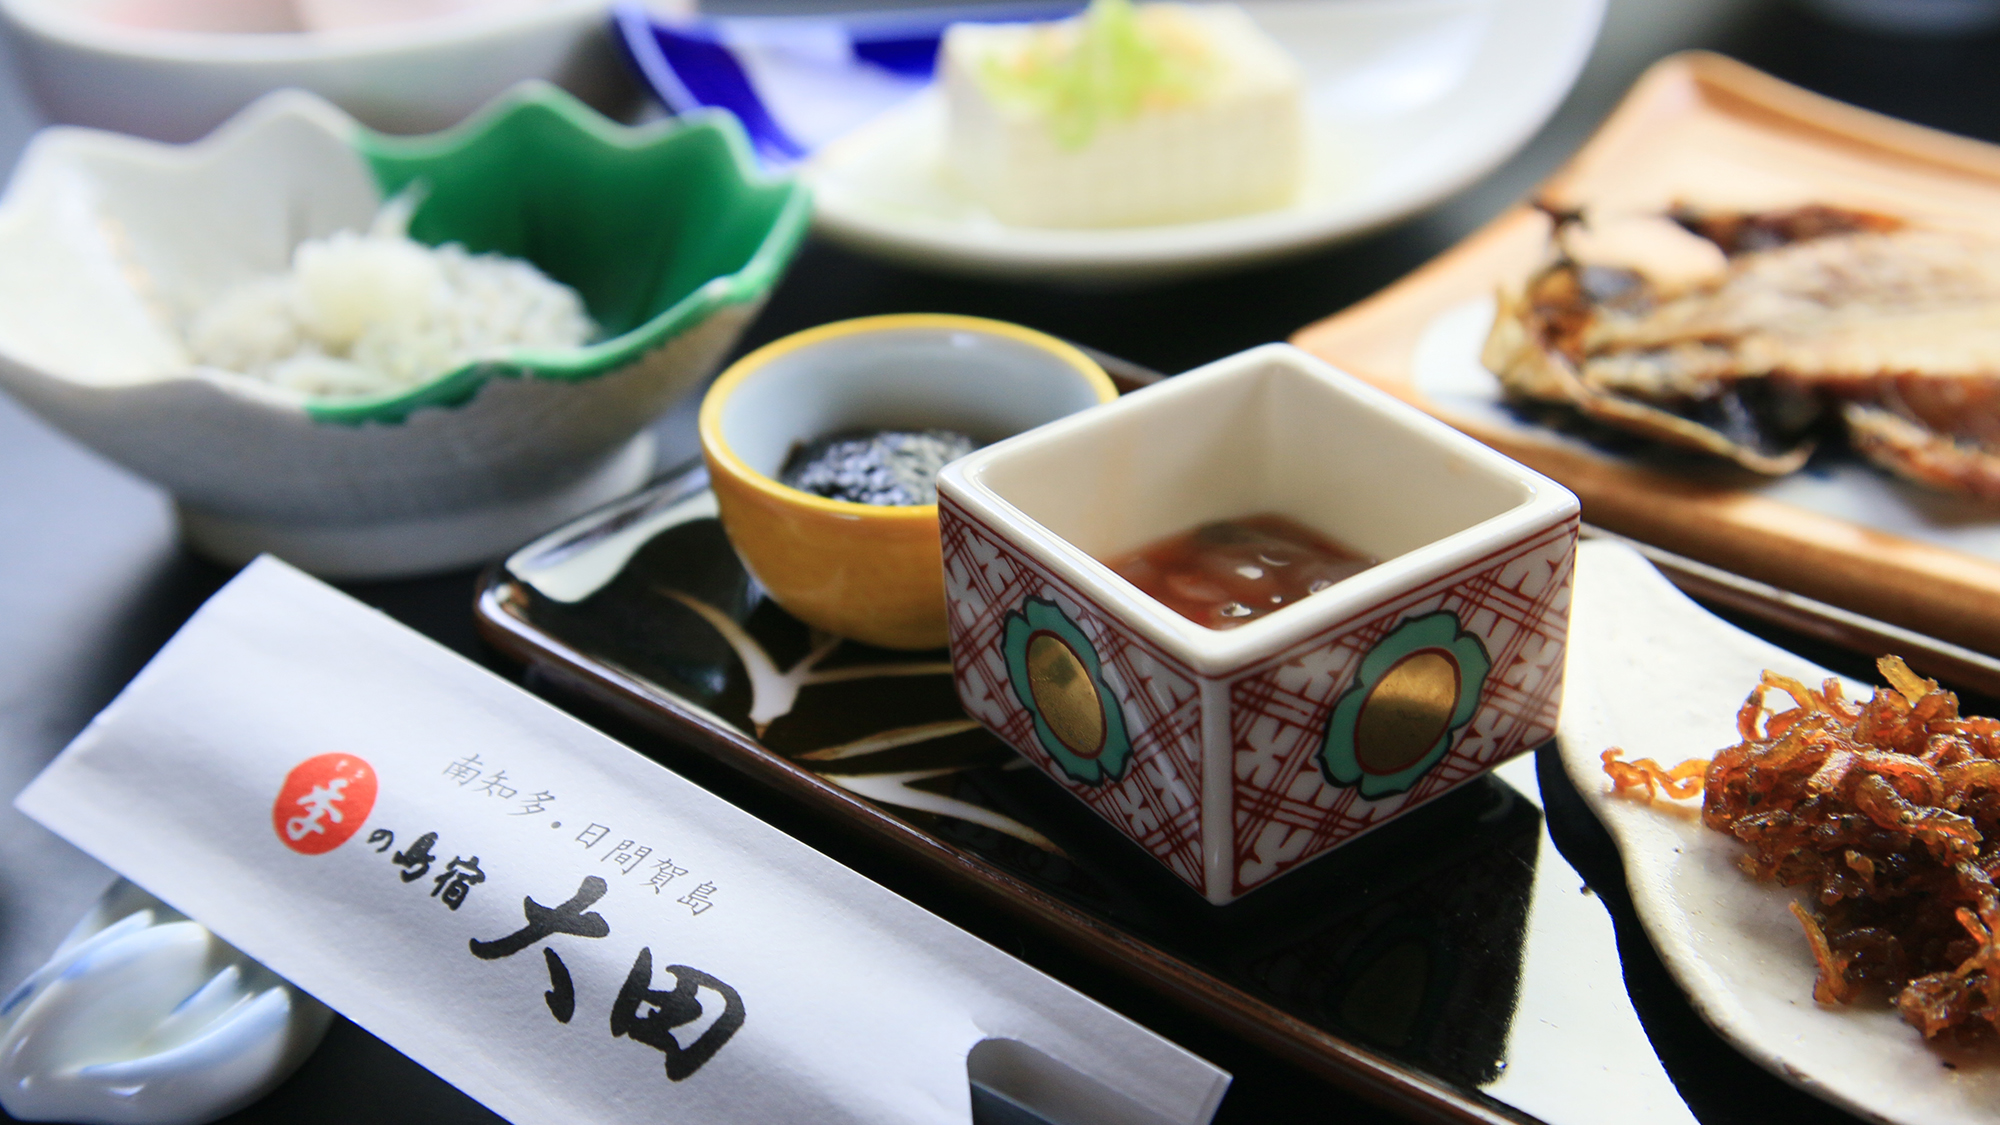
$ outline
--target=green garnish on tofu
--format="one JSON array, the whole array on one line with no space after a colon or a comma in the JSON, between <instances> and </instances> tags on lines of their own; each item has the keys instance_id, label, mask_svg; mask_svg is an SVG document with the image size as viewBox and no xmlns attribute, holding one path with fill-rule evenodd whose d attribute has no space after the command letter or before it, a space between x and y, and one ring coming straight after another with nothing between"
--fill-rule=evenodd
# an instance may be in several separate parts
<instances>
[{"instance_id":1,"label":"green garnish on tofu","mask_svg":"<svg viewBox=\"0 0 2000 1125\"><path fill-rule=\"evenodd\" d=\"M1042 117L1060 148L1072 150L1083 148L1104 124L1129 120L1145 109L1184 105L1197 98L1217 67L1215 57L1193 28L1165 7L1141 12L1128 0L1094 0L1079 19L1041 27L1023 50L984 58L978 73L981 87L993 103Z\"/></svg>"}]
</instances>

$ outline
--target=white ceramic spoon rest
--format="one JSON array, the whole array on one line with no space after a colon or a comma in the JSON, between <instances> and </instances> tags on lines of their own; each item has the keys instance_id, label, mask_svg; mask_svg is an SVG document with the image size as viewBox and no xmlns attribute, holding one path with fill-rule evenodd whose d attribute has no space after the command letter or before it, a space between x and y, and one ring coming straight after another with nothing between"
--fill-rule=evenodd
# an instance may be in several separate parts
<instances>
[{"instance_id":1,"label":"white ceramic spoon rest","mask_svg":"<svg viewBox=\"0 0 2000 1125\"><path fill-rule=\"evenodd\" d=\"M120 879L75 927L48 962L0 1002L0 1105L16 1119L111 1125L195 1125L220 1118L257 1100L289 1076L317 1046L333 1018L330 1010L135 885Z\"/></svg>"}]
</instances>

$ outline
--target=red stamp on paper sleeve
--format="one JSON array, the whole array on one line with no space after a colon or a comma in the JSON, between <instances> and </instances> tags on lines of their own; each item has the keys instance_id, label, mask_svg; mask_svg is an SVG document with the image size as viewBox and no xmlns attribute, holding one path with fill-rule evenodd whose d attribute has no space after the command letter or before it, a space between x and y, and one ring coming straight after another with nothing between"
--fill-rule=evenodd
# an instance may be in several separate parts
<instances>
[{"instance_id":1,"label":"red stamp on paper sleeve","mask_svg":"<svg viewBox=\"0 0 2000 1125\"><path fill-rule=\"evenodd\" d=\"M280 840L297 853L319 855L339 847L359 829L371 811L377 795L377 778L371 765L356 755L333 753L306 759L291 770L272 807L273 826Z\"/></svg>"}]
</instances>

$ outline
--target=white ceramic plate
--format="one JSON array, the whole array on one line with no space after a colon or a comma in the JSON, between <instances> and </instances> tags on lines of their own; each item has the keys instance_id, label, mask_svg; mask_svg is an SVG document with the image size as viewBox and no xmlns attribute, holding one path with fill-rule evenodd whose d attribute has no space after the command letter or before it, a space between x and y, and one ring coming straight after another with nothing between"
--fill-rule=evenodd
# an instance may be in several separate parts
<instances>
[{"instance_id":1,"label":"white ceramic plate","mask_svg":"<svg viewBox=\"0 0 2000 1125\"><path fill-rule=\"evenodd\" d=\"M1636 913L1663 961L1707 1023L1744 1054L1798 1087L1872 1120L1908 1125L1967 1125L2000 1117L2000 1052L1947 1055L1932 1048L1887 1005L1863 1001L1847 1008L1821 1008L1810 997L1816 970L1800 927L1786 906L1794 892L1754 882L1734 865L1741 845L1700 825L1697 800L1644 802L1612 797L1598 755L1614 745L1669 766L1736 743L1735 712L1766 667L1815 684L1830 674L1811 663L1718 620L1685 597L1628 547L1601 541L1579 545L1564 708L1557 739L1568 776L1618 844Z\"/></svg>"},{"instance_id":2,"label":"white ceramic plate","mask_svg":"<svg viewBox=\"0 0 2000 1125\"><path fill-rule=\"evenodd\" d=\"M1009 227L953 191L939 173L945 121L941 99L929 90L820 150L807 165L821 233L858 248L923 265L976 274L1079 279L1147 278L1200 271L1273 257L1363 232L1421 209L1471 183L1521 147L1551 114L1575 80L1596 37L1604 0L1244 0L1242 7L1299 60L1308 80L1310 136L1308 181L1297 203L1280 210L1211 222L1106 230L1064 230Z\"/></svg>"}]
</instances>

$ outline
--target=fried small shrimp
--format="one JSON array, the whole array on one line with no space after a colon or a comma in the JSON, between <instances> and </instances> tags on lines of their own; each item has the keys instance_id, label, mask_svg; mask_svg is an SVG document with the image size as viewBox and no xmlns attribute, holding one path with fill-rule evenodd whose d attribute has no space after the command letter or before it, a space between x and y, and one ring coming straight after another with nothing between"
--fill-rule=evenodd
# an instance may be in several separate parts
<instances>
[{"instance_id":1,"label":"fried small shrimp","mask_svg":"<svg viewBox=\"0 0 2000 1125\"><path fill-rule=\"evenodd\" d=\"M1686 798L1701 793L1703 786L1703 776L1709 764L1706 760L1697 759L1685 761L1668 771L1652 759L1640 759L1630 762L1619 760L1625 752L1620 748L1614 747L1603 752L1601 759L1605 770L1614 782L1614 795L1624 795L1626 791L1644 788L1646 801L1651 803L1658 788L1674 798Z\"/></svg>"},{"instance_id":2,"label":"fried small shrimp","mask_svg":"<svg viewBox=\"0 0 2000 1125\"><path fill-rule=\"evenodd\" d=\"M1702 797L1702 823L1746 845L1738 865L1753 878L1805 889L1816 908L1792 903L1818 970L1813 995L1821 1004L1853 1004L1874 986L1887 991L1900 1015L1927 1038L1991 1033L2000 1027L2000 866L2000 724L1986 718L1959 715L1957 697L1890 655L1877 663L1886 684L1865 701L1849 701L1833 679L1817 688L1766 670L1736 716L1741 742L1667 770L1649 760L1626 762L1616 747L1601 756L1616 793Z\"/></svg>"},{"instance_id":3,"label":"fried small shrimp","mask_svg":"<svg viewBox=\"0 0 2000 1125\"><path fill-rule=\"evenodd\" d=\"M1847 961L1834 953L1819 922L1796 901L1788 907L1804 928L1808 943L1818 968L1814 989L1814 999L1823 1004L1843 1004L1852 1001L1855 987L1846 977Z\"/></svg>"}]
</instances>

